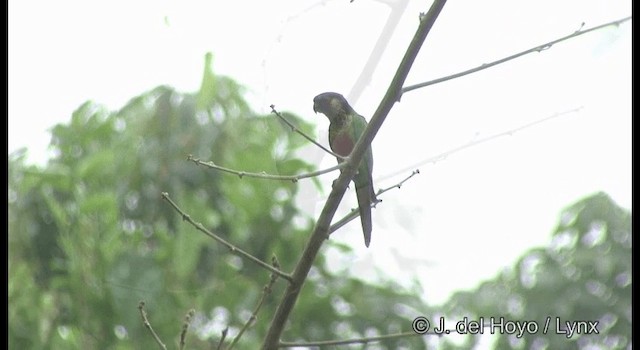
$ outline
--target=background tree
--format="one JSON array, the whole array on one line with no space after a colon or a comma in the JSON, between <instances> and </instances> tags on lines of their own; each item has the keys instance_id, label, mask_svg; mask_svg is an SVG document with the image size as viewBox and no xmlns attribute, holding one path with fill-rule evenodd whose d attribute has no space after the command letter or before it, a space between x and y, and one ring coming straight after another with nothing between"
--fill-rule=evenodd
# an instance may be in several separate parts
<instances>
[{"instance_id":1,"label":"background tree","mask_svg":"<svg viewBox=\"0 0 640 350\"><path fill-rule=\"evenodd\" d=\"M177 338L182 318L190 308L196 309L189 345L194 348L206 348L217 341L223 328L230 327L230 338L246 322L270 277L267 272L236 256L183 222L171 207L161 200L160 192L168 192L190 215L211 230L266 262L275 254L283 266L291 267L307 237L313 218L303 216L294 205L298 185L289 181L268 181L227 175L185 162L188 153L237 169L275 174L294 174L312 171L315 166L295 154L307 141L286 129L274 115L255 115L242 97L243 89L230 78L214 75L207 64L200 92L186 95L163 85L130 100L120 111L111 112L92 102L83 103L73 114L70 122L52 128L52 157L44 168L25 164L23 151L11 155L9 161L9 336L11 348L152 348L156 346L144 329L136 305L143 298L155 330L171 345ZM390 279L384 285L372 286L350 276L337 275L325 267L323 257L319 257L291 321L289 333L297 340L336 339L394 332L405 328L412 316L406 309L426 311L415 290L402 290ZM242 348L258 348L277 300L270 296L253 330L242 337ZM390 349L406 343L417 349L422 342L418 337L411 340L389 340L383 344ZM294 115L284 115L309 133L313 128ZM282 293L282 284L275 284L274 296ZM348 255L350 247L334 245Z\"/></svg>"},{"instance_id":2,"label":"background tree","mask_svg":"<svg viewBox=\"0 0 640 350\"><path fill-rule=\"evenodd\" d=\"M631 347L631 214L619 207L605 193L596 193L566 208L560 215L560 221L553 234L553 240L548 247L532 249L524 254L514 266L500 274L496 279L484 282L475 290L468 292L457 292L441 309L450 320L459 320L466 316L473 320L503 317L507 320L522 321L535 321L539 326L539 332L532 334L525 333L521 339L514 334L496 334L492 340L496 349L528 349L532 348L567 349L626 349ZM582 334L567 336L566 321L598 321L598 334ZM447 337L442 338L446 348L456 348L465 349L477 346L484 336L473 336L469 335L461 345L447 341ZM550 322L548 334L543 334L544 324L549 316ZM561 329L557 328L557 319L560 319Z\"/></svg>"}]
</instances>

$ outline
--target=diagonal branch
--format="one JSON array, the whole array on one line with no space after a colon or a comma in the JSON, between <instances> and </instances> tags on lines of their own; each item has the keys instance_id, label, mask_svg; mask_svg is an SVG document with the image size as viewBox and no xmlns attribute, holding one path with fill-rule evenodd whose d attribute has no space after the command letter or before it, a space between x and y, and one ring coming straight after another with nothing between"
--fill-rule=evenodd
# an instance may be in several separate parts
<instances>
[{"instance_id":1,"label":"diagonal branch","mask_svg":"<svg viewBox=\"0 0 640 350\"><path fill-rule=\"evenodd\" d=\"M218 344L216 348L216 350L221 350L223 349L224 341L225 340L228 333L228 327L224 328L221 333L221 338L219 339Z\"/></svg>"},{"instance_id":2,"label":"diagonal branch","mask_svg":"<svg viewBox=\"0 0 640 350\"><path fill-rule=\"evenodd\" d=\"M434 163L446 158L452 154L457 153L463 150L474 146L483 143L505 136L510 136L520 131L534 126L541 123L572 113L577 113L584 107L580 106L566 111L558 112L544 118L533 121L515 128L493 134L485 137L470 141L464 144L431 157L422 160L402 169L381 178L382 179L388 178L409 170L426 164L431 162Z\"/></svg>"},{"instance_id":3,"label":"diagonal branch","mask_svg":"<svg viewBox=\"0 0 640 350\"><path fill-rule=\"evenodd\" d=\"M270 107L275 115L292 129L292 131L296 132L312 143L328 153L339 159L345 160L345 157L339 155L333 152L314 140L314 139L304 133L289 121L283 116L275 109L275 105L271 104Z\"/></svg>"},{"instance_id":4,"label":"diagonal branch","mask_svg":"<svg viewBox=\"0 0 640 350\"><path fill-rule=\"evenodd\" d=\"M348 160L344 162L346 166L336 181L305 248L302 256L293 273L291 282L287 287L284 293L283 298L278 307L262 346L263 350L274 350L279 347L280 339L285 324L296 302L301 289L318 252L328 235L330 223L345 192L347 186L354 175L365 152L383 123L386 117L400 95L402 86L417 55L423 43L447 0L435 0L427 14L421 14L418 29L408 48L390 85L388 90L360 139L356 144Z\"/></svg>"},{"instance_id":5,"label":"diagonal branch","mask_svg":"<svg viewBox=\"0 0 640 350\"><path fill-rule=\"evenodd\" d=\"M613 25L617 26L624 22L629 21L632 17L630 16L603 24L584 30L579 30L569 35L563 37L512 55L492 62L483 64L474 68L454 74L436 79L402 88L402 94L424 87L436 84L457 78L483 70L494 66L520 57L535 52L541 52L550 48L554 45L560 42L609 26Z\"/></svg>"},{"instance_id":6,"label":"diagonal branch","mask_svg":"<svg viewBox=\"0 0 640 350\"><path fill-rule=\"evenodd\" d=\"M175 210L179 212L183 219L205 234L228 248L230 252L253 262L263 268L291 282L292 276L266 263L252 255L238 248L207 229L200 223L196 222L186 213L169 197L168 193L164 192L162 194L162 198L168 202L173 206Z\"/></svg>"},{"instance_id":7,"label":"diagonal branch","mask_svg":"<svg viewBox=\"0 0 640 350\"><path fill-rule=\"evenodd\" d=\"M184 349L186 345L186 336L191 322L195 314L195 310L194 309L190 309L185 317L180 335L179 348L179 350L184 350Z\"/></svg>"},{"instance_id":8,"label":"diagonal branch","mask_svg":"<svg viewBox=\"0 0 640 350\"><path fill-rule=\"evenodd\" d=\"M351 221L359 216L359 210L353 208L350 213L345 216L341 219L330 226L328 233L331 234L339 229ZM407 177L402 180L398 183L388 187L384 189L379 190L376 194L378 197L386 192L390 191L392 189L397 188L399 189L406 182L411 178L416 175L420 173L419 170L416 169ZM371 206L375 207L377 203L372 203Z\"/></svg>"},{"instance_id":9,"label":"diagonal branch","mask_svg":"<svg viewBox=\"0 0 640 350\"><path fill-rule=\"evenodd\" d=\"M149 321L145 310L144 309L145 303L144 301L140 301L138 307L144 326L147 328L158 345L161 349L166 350L167 348L155 331L153 329L150 322Z\"/></svg>"},{"instance_id":10,"label":"diagonal branch","mask_svg":"<svg viewBox=\"0 0 640 350\"><path fill-rule=\"evenodd\" d=\"M273 286L277 280L278 274L272 273L269 281L263 288L262 294L258 302L251 315L247 321L243 326L227 348L225 350L231 350L238 342L241 337L248 328L257 320L257 316L263 305L267 297L271 294ZM280 269L280 265L276 257L274 255L272 258L272 264L275 268Z\"/></svg>"}]
</instances>

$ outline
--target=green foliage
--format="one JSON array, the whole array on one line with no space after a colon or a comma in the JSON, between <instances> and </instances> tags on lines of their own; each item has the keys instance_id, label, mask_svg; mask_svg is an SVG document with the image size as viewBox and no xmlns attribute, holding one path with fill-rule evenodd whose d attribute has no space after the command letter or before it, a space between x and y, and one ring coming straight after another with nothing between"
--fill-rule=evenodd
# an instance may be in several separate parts
<instances>
[{"instance_id":1,"label":"green foliage","mask_svg":"<svg viewBox=\"0 0 640 350\"><path fill-rule=\"evenodd\" d=\"M298 260L312 226L312 218L304 218L293 203L298 190L297 183L243 178L200 167L186 160L189 154L233 169L289 175L313 171L314 167L296 154L308 142L282 125L274 115L255 115L242 97L242 88L231 79L213 74L209 65L212 56L208 56L200 92L186 95L163 85L134 98L116 112L87 101L74 112L69 123L57 125L52 130L51 150L54 155L44 168L25 164L24 152L14 153L9 160L9 335L10 349L149 349L157 346L141 322L137 307L139 300L146 300L146 309L153 327L170 348L175 346L185 313L191 308L197 310L187 340L189 348L210 348L225 327L230 327L230 338L248 320L270 275L259 267L232 254L188 224L160 196L166 191L190 216L215 233L267 262L276 254L284 271L291 271ZM286 336L290 339L324 340L408 330L409 316L395 311L399 304L422 308L418 298L396 291L398 287L370 286L348 276L335 276L325 269L323 259L318 257L314 277L307 282ZM241 338L239 349L259 347L286 283L279 279L253 327ZM298 116L282 113L308 134L313 128ZM397 348L397 342L388 342L386 348ZM416 338L414 348L421 348L421 341Z\"/></svg>"},{"instance_id":2,"label":"green foliage","mask_svg":"<svg viewBox=\"0 0 640 350\"><path fill-rule=\"evenodd\" d=\"M496 334L492 340L496 349L522 349L537 348L560 349L627 349L631 343L631 214L615 205L607 195L598 193L580 201L561 212L559 224L553 235L553 241L549 247L532 249L519 260L514 269L506 271L494 280L485 282L472 292L456 293L444 307L449 320L460 320L463 315L475 320L504 317L505 321L535 321L539 328L535 334L524 333L522 338L507 334ZM568 338L566 321L598 321L598 334L585 334L591 327L584 328L582 334L575 334ZM449 342L446 347L466 349L478 343L479 337L467 336L463 345L456 346ZM544 334L544 325L550 316L548 331Z\"/></svg>"}]
</instances>

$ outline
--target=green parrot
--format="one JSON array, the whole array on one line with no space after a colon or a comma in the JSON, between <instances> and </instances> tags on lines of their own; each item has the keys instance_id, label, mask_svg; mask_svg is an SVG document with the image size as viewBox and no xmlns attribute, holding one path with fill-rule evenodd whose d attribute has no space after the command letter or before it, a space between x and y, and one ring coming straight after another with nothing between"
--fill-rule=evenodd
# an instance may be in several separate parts
<instances>
[{"instance_id":1,"label":"green parrot","mask_svg":"<svg viewBox=\"0 0 640 350\"><path fill-rule=\"evenodd\" d=\"M364 132L367 125L366 119L355 111L341 94L333 92L326 92L315 96L313 108L315 113L321 112L330 120L329 133L329 142L331 150L341 156L346 157L350 155L355 145ZM368 248L370 243L372 230L371 203L378 203L373 187L372 177L373 159L372 150L370 146L363 157L353 180L355 186L359 209L360 217L364 235L365 244ZM338 158L338 162L344 161Z\"/></svg>"}]
</instances>

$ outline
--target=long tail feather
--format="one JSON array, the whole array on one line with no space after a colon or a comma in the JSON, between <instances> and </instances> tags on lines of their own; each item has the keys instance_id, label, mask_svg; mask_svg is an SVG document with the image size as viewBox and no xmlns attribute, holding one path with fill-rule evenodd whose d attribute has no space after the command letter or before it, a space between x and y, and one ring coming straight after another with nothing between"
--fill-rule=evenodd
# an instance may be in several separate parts
<instances>
[{"instance_id":1,"label":"long tail feather","mask_svg":"<svg viewBox=\"0 0 640 350\"><path fill-rule=\"evenodd\" d=\"M372 226L371 207L372 199L371 194L373 193L371 184L362 188L356 188L356 193L358 202L360 217L364 235L365 245L367 248L370 244L371 238Z\"/></svg>"}]
</instances>

